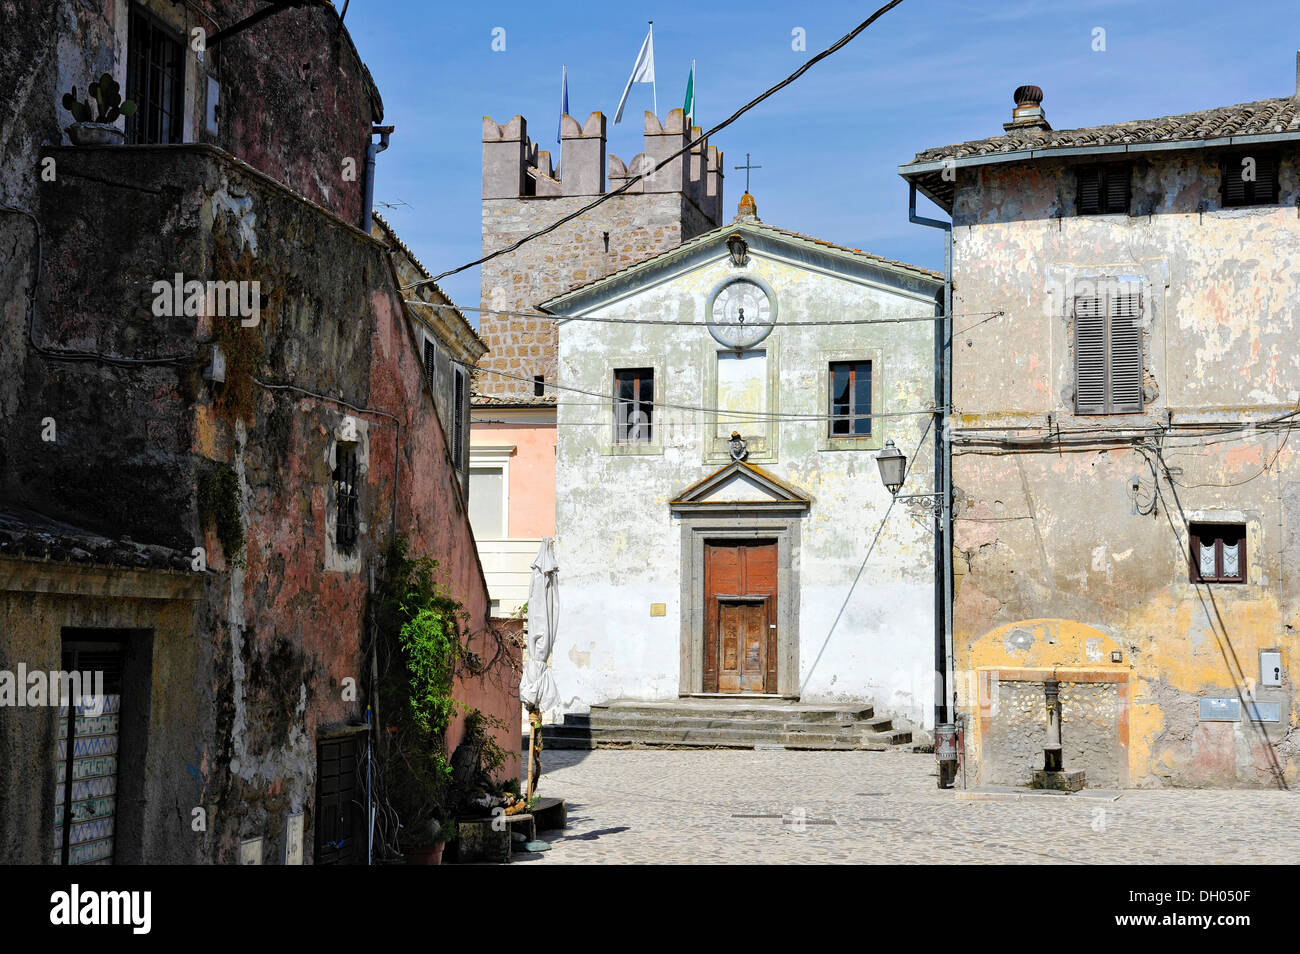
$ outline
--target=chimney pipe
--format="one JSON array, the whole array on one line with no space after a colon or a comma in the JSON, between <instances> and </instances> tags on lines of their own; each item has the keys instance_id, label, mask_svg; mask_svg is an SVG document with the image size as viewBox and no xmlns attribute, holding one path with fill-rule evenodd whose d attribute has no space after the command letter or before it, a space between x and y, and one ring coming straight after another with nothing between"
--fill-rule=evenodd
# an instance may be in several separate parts
<instances>
[{"instance_id":1,"label":"chimney pipe","mask_svg":"<svg viewBox=\"0 0 1300 954\"><path fill-rule=\"evenodd\" d=\"M1004 124L1004 130L1009 133L1015 131L1051 131L1051 126L1047 121L1041 105L1043 98L1043 90L1036 86L1026 85L1017 88L1013 95L1015 105L1011 122Z\"/></svg>"}]
</instances>

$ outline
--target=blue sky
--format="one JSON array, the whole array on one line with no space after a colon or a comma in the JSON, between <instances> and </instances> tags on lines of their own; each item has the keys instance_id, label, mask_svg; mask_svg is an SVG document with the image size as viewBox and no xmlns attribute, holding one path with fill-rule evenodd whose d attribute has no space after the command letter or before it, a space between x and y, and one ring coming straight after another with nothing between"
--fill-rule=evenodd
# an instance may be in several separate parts
<instances>
[{"instance_id":1,"label":"blue sky","mask_svg":"<svg viewBox=\"0 0 1300 954\"><path fill-rule=\"evenodd\" d=\"M1266 0L1237 5L1207 0L988 0L906 0L855 40L715 137L727 166L724 199L730 215L743 190L744 174L731 168L753 154L753 192L763 221L934 269L942 266L941 234L907 223L907 189L896 168L924 148L999 134L1012 109L1011 93L1022 83L1042 86L1047 117L1056 129L1152 117L1293 94L1300 27L1293 27L1295 4ZM568 65L570 110L580 121L597 108L610 119L609 151L627 160L641 151L641 115L652 106L650 86L634 86L621 125L611 120L650 20L654 20L659 114L681 105L691 58L697 60L697 122L707 129L865 19L878 3L820 2L795 11L789 2L503 3L455 4L414 0L353 0L345 21L383 96L387 122L397 125L390 149L379 157L376 201L408 205L381 210L434 274L480 256L480 119L525 116L532 139L554 148L561 66ZM476 268L441 283L457 304L476 306L480 293ZM792 30L805 30L807 52L792 51ZM505 51L492 50L493 29L505 29ZM1105 51L1093 51L1095 29L1105 30Z\"/></svg>"}]
</instances>

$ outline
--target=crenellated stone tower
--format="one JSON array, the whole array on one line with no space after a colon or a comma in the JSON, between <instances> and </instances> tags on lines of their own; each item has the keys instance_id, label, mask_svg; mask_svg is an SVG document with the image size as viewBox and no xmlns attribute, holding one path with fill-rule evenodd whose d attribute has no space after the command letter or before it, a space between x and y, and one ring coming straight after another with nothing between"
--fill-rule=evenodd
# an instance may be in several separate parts
<instances>
[{"instance_id":1,"label":"crenellated stone tower","mask_svg":"<svg viewBox=\"0 0 1300 954\"><path fill-rule=\"evenodd\" d=\"M481 266L482 308L506 311L535 311L539 303L573 287L597 279L672 247L722 224L722 153L706 142L595 209L522 247ZM594 111L583 124L567 114L561 118L562 149L559 176L552 167L551 154L529 139L524 118L518 115L503 126L484 116L482 143L482 253L498 250L574 211L606 192L617 188L701 135L699 127L687 127L682 109L674 109L663 122L647 110L644 121L644 151L627 163L606 152L606 118ZM517 376L480 375L476 388L499 402L526 404L553 402L555 391L541 389L534 380L541 375L548 384L556 380L554 323L549 318L481 315L479 334L491 349L478 366Z\"/></svg>"}]
</instances>

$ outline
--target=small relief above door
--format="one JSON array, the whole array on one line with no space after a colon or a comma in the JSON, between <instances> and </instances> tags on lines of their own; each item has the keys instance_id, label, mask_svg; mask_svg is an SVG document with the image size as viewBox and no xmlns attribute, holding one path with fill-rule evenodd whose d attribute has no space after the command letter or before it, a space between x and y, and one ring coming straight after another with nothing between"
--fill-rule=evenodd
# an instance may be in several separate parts
<instances>
[{"instance_id":1,"label":"small relief above door","mask_svg":"<svg viewBox=\"0 0 1300 954\"><path fill-rule=\"evenodd\" d=\"M740 693L748 692L761 693L765 691L767 654L768 606L765 600L721 601L719 607L719 630L718 691Z\"/></svg>"}]
</instances>

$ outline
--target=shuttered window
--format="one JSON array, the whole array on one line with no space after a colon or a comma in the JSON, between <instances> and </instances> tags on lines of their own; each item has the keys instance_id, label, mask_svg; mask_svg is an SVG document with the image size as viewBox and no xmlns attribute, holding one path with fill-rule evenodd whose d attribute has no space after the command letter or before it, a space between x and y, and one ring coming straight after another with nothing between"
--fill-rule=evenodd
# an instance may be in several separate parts
<instances>
[{"instance_id":1,"label":"shuttered window","mask_svg":"<svg viewBox=\"0 0 1300 954\"><path fill-rule=\"evenodd\" d=\"M436 346L433 340L429 338L424 338L424 364L426 377L430 390L436 398L436 361L437 353Z\"/></svg>"},{"instance_id":2,"label":"shuttered window","mask_svg":"<svg viewBox=\"0 0 1300 954\"><path fill-rule=\"evenodd\" d=\"M1235 207L1276 203L1278 182L1277 167L1277 155L1272 153L1234 154L1225 160L1223 173L1222 202L1225 207Z\"/></svg>"},{"instance_id":3,"label":"shuttered window","mask_svg":"<svg viewBox=\"0 0 1300 954\"><path fill-rule=\"evenodd\" d=\"M1079 215L1122 213L1127 213L1129 209L1131 168L1126 164L1082 166L1078 171L1077 211Z\"/></svg>"},{"instance_id":4,"label":"shuttered window","mask_svg":"<svg viewBox=\"0 0 1300 954\"><path fill-rule=\"evenodd\" d=\"M1140 291L1077 296L1074 301L1074 329L1076 388L1076 414L1107 414L1140 412L1143 408L1142 323L1142 296Z\"/></svg>"},{"instance_id":5,"label":"shuttered window","mask_svg":"<svg viewBox=\"0 0 1300 954\"><path fill-rule=\"evenodd\" d=\"M454 467L458 471L465 470L465 443L469 401L466 372L458 366L455 370L454 387L454 401L451 443L451 448Z\"/></svg>"}]
</instances>

